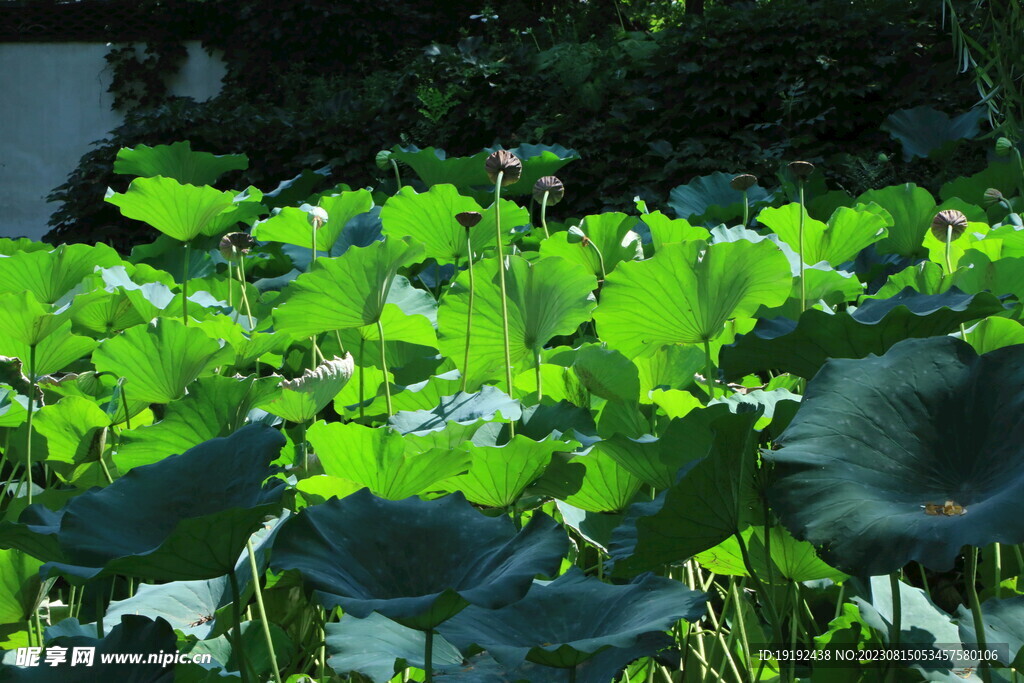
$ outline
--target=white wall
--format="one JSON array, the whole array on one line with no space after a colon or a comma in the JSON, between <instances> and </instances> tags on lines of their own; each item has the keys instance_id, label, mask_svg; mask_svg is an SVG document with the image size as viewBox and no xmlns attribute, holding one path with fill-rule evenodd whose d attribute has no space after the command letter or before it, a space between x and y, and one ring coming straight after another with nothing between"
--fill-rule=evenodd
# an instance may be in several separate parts
<instances>
[{"instance_id":1,"label":"white wall","mask_svg":"<svg viewBox=\"0 0 1024 683\"><path fill-rule=\"evenodd\" d=\"M45 202L45 198L54 188L64 183L92 142L103 138L122 121L121 115L111 110L112 96L107 91L111 81L111 73L104 59L110 47L102 43L0 43L0 237L27 236L37 240L50 229L46 222L59 205ZM205 100L217 94L225 71L223 63L205 53L198 42L188 42L189 57L170 86L173 94Z\"/></svg>"}]
</instances>

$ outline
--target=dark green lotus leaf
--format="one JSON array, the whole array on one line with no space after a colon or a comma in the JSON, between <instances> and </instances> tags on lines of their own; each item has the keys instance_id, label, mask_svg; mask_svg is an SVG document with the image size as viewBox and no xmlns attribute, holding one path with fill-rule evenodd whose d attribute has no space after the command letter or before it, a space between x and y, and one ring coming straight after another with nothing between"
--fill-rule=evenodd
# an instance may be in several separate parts
<instances>
[{"instance_id":1,"label":"dark green lotus leaf","mask_svg":"<svg viewBox=\"0 0 1024 683\"><path fill-rule=\"evenodd\" d=\"M851 313L832 314L815 309L806 310L797 322L787 318L761 319L750 334L743 335L733 344L723 347L720 356L721 366L726 379L733 379L764 370L779 370L810 379L829 358L861 358L871 354L880 354L904 339L947 334L957 329L959 325L1003 311L1004 307L996 297L986 292L970 295L953 287L941 294L921 294L908 287L888 299L869 299Z\"/></svg>"},{"instance_id":2,"label":"dark green lotus leaf","mask_svg":"<svg viewBox=\"0 0 1024 683\"><path fill-rule=\"evenodd\" d=\"M231 571L250 533L259 527L264 517L277 511L282 490L279 482L262 485L272 472L270 465L285 441L280 432L261 424L245 427L229 437L210 440L178 456L132 470L104 489L94 489L71 500L60 512L52 512L37 504L24 510L17 525L5 525L0 542L33 553L42 551L49 560L42 573L62 572L67 576L85 578L115 573L161 580L193 580L217 577Z\"/></svg>"},{"instance_id":3,"label":"dark green lotus leaf","mask_svg":"<svg viewBox=\"0 0 1024 683\"><path fill-rule=\"evenodd\" d=\"M437 671L433 680L445 683L566 683L567 670L524 661L516 667L504 667L488 653L484 652L468 660L456 669ZM617 679L618 674L631 662L667 648L674 642L668 635L659 632L645 634L637 638L634 646L626 648L607 648L575 667L574 674L576 683L606 683Z\"/></svg>"},{"instance_id":4,"label":"dark green lotus leaf","mask_svg":"<svg viewBox=\"0 0 1024 683\"><path fill-rule=\"evenodd\" d=\"M1007 656L1000 652L999 663L1017 668L1024 653L1020 652L1024 646L1024 596L1015 596L1007 599L991 599L984 602L981 607L986 643L1006 643L1009 647ZM957 608L957 620L959 625L960 641L964 643L978 643L972 613L968 607L962 605Z\"/></svg>"},{"instance_id":5,"label":"dark green lotus leaf","mask_svg":"<svg viewBox=\"0 0 1024 683\"><path fill-rule=\"evenodd\" d=\"M984 192L991 187L997 189L1007 196L1012 196L1017 192L1019 179L1019 171L1011 160L994 159L987 168L973 175L959 177L944 184L940 189L940 196L944 201L956 197L979 207L984 204Z\"/></svg>"},{"instance_id":6,"label":"dark green lotus leaf","mask_svg":"<svg viewBox=\"0 0 1024 683\"><path fill-rule=\"evenodd\" d=\"M610 545L612 533L622 522L622 514L588 512L557 499L556 504L564 524L575 531L589 543L607 553Z\"/></svg>"},{"instance_id":7,"label":"dark green lotus leaf","mask_svg":"<svg viewBox=\"0 0 1024 683\"><path fill-rule=\"evenodd\" d=\"M648 574L638 577L631 584L611 585L573 568L554 581L534 583L524 599L496 610L471 606L438 629L448 640L463 649L471 645L483 647L503 665L514 668L526 660L551 667L572 668L607 648L632 648L643 634L664 632L680 619L695 621L704 614L708 595L689 589L679 582Z\"/></svg>"},{"instance_id":8,"label":"dark green lotus leaf","mask_svg":"<svg viewBox=\"0 0 1024 683\"><path fill-rule=\"evenodd\" d=\"M924 650L959 650L976 648L974 643L962 649L959 629L947 613L935 605L925 591L900 581L899 586L899 600L901 609L899 643L903 645ZM879 633L884 642L889 642L894 618L892 594L890 580L884 576L873 576L852 600L859 607L862 620ZM950 657L948 652L936 652L935 659L930 661L925 656L909 666L922 674L926 680L953 683L964 680L971 673L964 670L968 667L976 667L978 662L958 656Z\"/></svg>"},{"instance_id":9,"label":"dark green lotus leaf","mask_svg":"<svg viewBox=\"0 0 1024 683\"><path fill-rule=\"evenodd\" d=\"M1024 425L1019 416L1024 405L1024 346L1009 346L979 357L969 345L952 337L904 340L879 357L830 360L808 385L800 410L777 443L782 448L764 453L765 458L775 463L775 479L768 497L780 519L797 538L810 541L823 550L822 559L848 573L860 575L887 574L914 560L941 572L950 569L962 546L1024 541L1021 462Z\"/></svg>"},{"instance_id":10,"label":"dark green lotus leaf","mask_svg":"<svg viewBox=\"0 0 1024 683\"><path fill-rule=\"evenodd\" d=\"M522 598L536 574L553 575L567 549L567 537L550 517L539 513L518 534L509 517L484 517L458 493L431 501L414 498L398 501L381 500L364 489L347 497L306 508L284 525L275 544L271 567L277 571L296 568L328 609L339 605L346 613L362 619L375 611L406 626L423 630L435 627L470 604L493 610Z\"/></svg>"},{"instance_id":11,"label":"dark green lotus leaf","mask_svg":"<svg viewBox=\"0 0 1024 683\"><path fill-rule=\"evenodd\" d=\"M697 177L685 185L680 185L671 190L668 203L678 218L685 219L691 223L712 226L732 221L743 216L743 193L731 188L730 182L734 176L726 173L716 172L709 175ZM771 197L768 191L756 184L747 191L748 200L753 209L752 213L770 201Z\"/></svg>"},{"instance_id":12,"label":"dark green lotus leaf","mask_svg":"<svg viewBox=\"0 0 1024 683\"><path fill-rule=\"evenodd\" d=\"M280 182L275 189L264 193L263 198L264 204L271 209L280 207L297 205L308 199L315 189L329 177L331 170L331 166L324 166L315 170L305 169L297 176ZM349 190L349 186L344 186L343 191Z\"/></svg>"},{"instance_id":13,"label":"dark green lotus leaf","mask_svg":"<svg viewBox=\"0 0 1024 683\"><path fill-rule=\"evenodd\" d=\"M216 155L206 152L192 151L191 142L186 140L166 145L149 146L140 144L132 148L122 148L118 151L113 169L115 173L145 177L162 176L172 178L183 184L202 185L211 185L225 172L233 170L243 170L248 168L248 157L244 154Z\"/></svg>"},{"instance_id":14,"label":"dark green lotus leaf","mask_svg":"<svg viewBox=\"0 0 1024 683\"><path fill-rule=\"evenodd\" d=\"M220 676L206 680L216 680L232 676L239 671L238 652L233 634L224 633L214 638L201 641L195 644L190 651L193 655L210 654L214 664L206 664L202 667L217 670ZM254 621L246 621L241 624L241 637L248 667L256 674L256 680L269 680L272 669L272 662L268 651L262 623ZM297 650L285 630L272 623L269 628L277 662L280 667L287 667L291 658L291 653Z\"/></svg>"},{"instance_id":15,"label":"dark green lotus leaf","mask_svg":"<svg viewBox=\"0 0 1024 683\"><path fill-rule=\"evenodd\" d=\"M55 304L81 283L83 279L92 274L96 266L111 267L120 264L122 260L115 250L104 244L94 245L75 244L59 246L51 251L18 252L7 258L0 259L0 292L31 292L40 303Z\"/></svg>"},{"instance_id":16,"label":"dark green lotus leaf","mask_svg":"<svg viewBox=\"0 0 1024 683\"><path fill-rule=\"evenodd\" d=\"M164 619L151 620L143 616L125 615L119 624L115 625L102 640L82 635L59 637L48 643L46 648L57 647L67 648L65 661L55 666L47 665L41 657L38 665L29 667L15 666L13 662L0 668L0 681L35 683L95 683L99 681L116 681L120 683L174 683L174 668L157 662L133 664L103 662L106 657L128 653L141 655L144 663L150 655L176 652L177 640L174 631ZM93 649L92 666L72 660L75 648Z\"/></svg>"},{"instance_id":17,"label":"dark green lotus leaf","mask_svg":"<svg viewBox=\"0 0 1024 683\"><path fill-rule=\"evenodd\" d=\"M389 419L389 425L403 434L421 434L444 429L451 423L465 425L474 424L480 420L490 420L498 416L506 420L517 420L523 412L518 400L511 399L508 395L495 387L486 384L476 393L459 393L443 397L438 405L428 410L399 411Z\"/></svg>"},{"instance_id":18,"label":"dark green lotus leaf","mask_svg":"<svg viewBox=\"0 0 1024 683\"><path fill-rule=\"evenodd\" d=\"M409 666L424 668L425 633L402 625L376 613L371 613L365 618L346 617L339 622L326 625L326 645L329 656L328 665L337 673L359 672L376 683L386 683L395 677L397 660L402 660ZM434 671L459 670L463 661L462 653L442 637L435 634L432 646L433 653L432 662Z\"/></svg>"},{"instance_id":19,"label":"dark green lotus leaf","mask_svg":"<svg viewBox=\"0 0 1024 683\"><path fill-rule=\"evenodd\" d=\"M985 107L978 107L956 117L952 117L927 105L897 111L889 116L880 127L902 143L904 161L909 161L916 157L928 158L930 154L944 152L943 157L947 157L951 149L951 143L964 139L972 139L979 134L981 121L985 118L986 111Z\"/></svg>"},{"instance_id":20,"label":"dark green lotus leaf","mask_svg":"<svg viewBox=\"0 0 1024 683\"><path fill-rule=\"evenodd\" d=\"M214 579L195 581L176 581L164 584L140 584L135 595L128 599L111 602L104 618L105 623L118 623L123 615L140 615L152 618L162 618L182 633L204 639L212 633L216 624L217 611L231 602L232 594L228 577L223 576ZM244 558L248 565L248 557Z\"/></svg>"},{"instance_id":21,"label":"dark green lotus leaf","mask_svg":"<svg viewBox=\"0 0 1024 683\"><path fill-rule=\"evenodd\" d=\"M730 413L725 405L716 409L723 414L711 422L714 438L706 457L686 463L680 470L678 481L650 502L633 504L627 512L625 520L612 536L611 554L615 575L628 576L643 571L657 568L666 563L684 559L715 546L757 520L760 504L755 488L757 461L753 427L760 415L759 409Z\"/></svg>"},{"instance_id":22,"label":"dark green lotus leaf","mask_svg":"<svg viewBox=\"0 0 1024 683\"><path fill-rule=\"evenodd\" d=\"M536 181L543 177L554 175L564 166L570 162L581 158L578 152L574 149L568 149L561 145L524 144L508 150L521 160L523 166L520 180L502 189L502 194L509 196L522 196L531 194ZM501 148L501 146L485 149L488 154Z\"/></svg>"}]
</instances>

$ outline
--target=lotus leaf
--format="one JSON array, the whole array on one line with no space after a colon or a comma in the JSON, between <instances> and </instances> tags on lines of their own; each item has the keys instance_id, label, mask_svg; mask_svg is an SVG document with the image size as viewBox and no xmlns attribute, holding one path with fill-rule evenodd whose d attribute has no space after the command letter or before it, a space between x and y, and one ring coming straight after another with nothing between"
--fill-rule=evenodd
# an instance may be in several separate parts
<instances>
[{"instance_id":1,"label":"lotus leaf","mask_svg":"<svg viewBox=\"0 0 1024 683\"><path fill-rule=\"evenodd\" d=\"M952 118L945 113L928 106L920 106L909 109L902 109L890 115L880 127L902 143L904 161L909 161L916 157L927 158L931 155L940 155L944 158L950 154L952 143L964 139L972 139L980 133L980 123L985 117L986 111L985 107L978 107L958 116Z\"/></svg>"},{"instance_id":2,"label":"lotus leaf","mask_svg":"<svg viewBox=\"0 0 1024 683\"><path fill-rule=\"evenodd\" d=\"M192 151L190 140L152 147L140 144L133 148L122 148L118 151L113 169L115 173L145 177L162 176L172 178L180 183L196 185L210 185L226 172L233 170L243 170L248 168L248 158L245 154L216 155L206 152Z\"/></svg>"},{"instance_id":3,"label":"lotus leaf","mask_svg":"<svg viewBox=\"0 0 1024 683\"><path fill-rule=\"evenodd\" d=\"M1020 468L1022 425L1019 415L1024 402L1024 346L1009 346L979 357L968 344L948 336L900 341L883 355L856 360L834 359L827 362L810 383L798 413L776 444L781 448L763 454L774 466L776 476L768 497L781 520L795 536L821 547L823 560L850 574L873 575L894 572L912 559L939 571L950 569L962 546L1024 541L1024 524L1017 524L1021 487Z\"/></svg>"},{"instance_id":4,"label":"lotus leaf","mask_svg":"<svg viewBox=\"0 0 1024 683\"><path fill-rule=\"evenodd\" d=\"M671 190L668 203L679 218L695 223L711 226L741 218L743 214L743 192L731 188L730 183L732 175L720 172L695 178L685 185L681 185ZM769 202L771 196L764 188L754 184L747 192L748 201L754 209Z\"/></svg>"}]
</instances>

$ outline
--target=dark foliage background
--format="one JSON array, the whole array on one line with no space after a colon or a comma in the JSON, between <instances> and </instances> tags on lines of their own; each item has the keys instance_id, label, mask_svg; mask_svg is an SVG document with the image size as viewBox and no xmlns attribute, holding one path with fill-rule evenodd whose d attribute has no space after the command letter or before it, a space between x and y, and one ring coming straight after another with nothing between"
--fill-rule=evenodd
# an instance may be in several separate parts
<instances>
[{"instance_id":1,"label":"dark foliage background","mask_svg":"<svg viewBox=\"0 0 1024 683\"><path fill-rule=\"evenodd\" d=\"M711 4L703 16L683 16L675 4L604 4L526 0L501 4L496 11L465 0L438 4L423 0L248 2L241 0L153 2L153 12L194 12L205 45L222 51L229 70L221 96L204 103L164 95L165 65L173 63L177 43L172 35L153 36L150 69L128 53L110 57L117 76L113 87L127 113L126 122L89 152L51 199L59 203L49 241L104 241L125 246L143 237L101 199L108 185L122 192L131 179L111 174L119 147L191 140L194 150L249 154L250 169L222 178L221 187L255 185L266 191L304 169L331 165L330 178L356 187L394 182L373 163L377 151L398 144L443 147L452 155L470 154L493 144L556 143L577 149L584 158L565 168L566 200L559 213L580 214L609 207L628 208L637 194L658 206L676 185L712 171L772 173L797 157L818 162L834 183L856 193L870 184L911 181L934 188L950 177L976 170L981 154L963 159L955 168L900 163L895 142L878 127L895 110L925 103L954 114L967 110L976 99L969 77L956 75L948 36L939 25L936 3L899 1L781 0Z\"/></svg>"}]
</instances>

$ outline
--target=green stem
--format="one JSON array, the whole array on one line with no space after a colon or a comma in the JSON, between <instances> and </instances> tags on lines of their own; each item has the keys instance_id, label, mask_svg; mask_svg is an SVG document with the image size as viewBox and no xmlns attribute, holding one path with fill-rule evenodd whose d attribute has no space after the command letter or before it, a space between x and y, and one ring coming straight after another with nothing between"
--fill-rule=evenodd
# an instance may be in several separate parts
<instances>
[{"instance_id":1,"label":"green stem","mask_svg":"<svg viewBox=\"0 0 1024 683\"><path fill-rule=\"evenodd\" d=\"M306 421L300 422L300 442L299 446L301 451L303 472L305 476L308 476L308 447L306 435L307 433L307 425Z\"/></svg>"},{"instance_id":2,"label":"green stem","mask_svg":"<svg viewBox=\"0 0 1024 683\"><path fill-rule=\"evenodd\" d=\"M542 227L546 238L550 238L550 234L546 222L546 211L549 194L549 191L545 191L542 199L541 206L541 215Z\"/></svg>"},{"instance_id":3,"label":"green stem","mask_svg":"<svg viewBox=\"0 0 1024 683\"><path fill-rule=\"evenodd\" d=\"M601 250L597 246L594 241L588 239L589 245L594 249L598 256L602 283L606 279L607 275L606 276L605 264Z\"/></svg>"},{"instance_id":4,"label":"green stem","mask_svg":"<svg viewBox=\"0 0 1024 683\"><path fill-rule=\"evenodd\" d=\"M806 286L804 274L805 269L804 258L805 236L804 238L805 226L804 189L804 182L802 178L798 180L800 212L798 233L800 294L800 312L806 311Z\"/></svg>"},{"instance_id":5,"label":"green stem","mask_svg":"<svg viewBox=\"0 0 1024 683\"><path fill-rule=\"evenodd\" d=\"M32 505L33 498L32 491L32 478L31 474L32 462L32 445L33 419L35 408L36 380L35 368L36 366L36 351L37 345L30 345L29 358L29 377L30 381L29 394L27 424L26 451L26 462L25 477L27 489L27 501L28 505Z\"/></svg>"},{"instance_id":6,"label":"green stem","mask_svg":"<svg viewBox=\"0 0 1024 683\"><path fill-rule=\"evenodd\" d=\"M975 628L978 649L983 651L987 649L987 644L981 607L976 588L977 572L978 548L972 546L968 550L965 557L965 586ZM987 660L982 660L979 664L980 672L985 683L991 683L991 674Z\"/></svg>"},{"instance_id":7,"label":"green stem","mask_svg":"<svg viewBox=\"0 0 1024 683\"><path fill-rule=\"evenodd\" d=\"M890 632L890 645L899 645L902 625L902 603L901 599L899 573L894 571L889 575L892 605L893 611L893 617Z\"/></svg>"},{"instance_id":8,"label":"green stem","mask_svg":"<svg viewBox=\"0 0 1024 683\"><path fill-rule=\"evenodd\" d=\"M233 290L230 284L234 279L233 266L230 260L227 262L228 274L228 302L230 308L234 309L233 296Z\"/></svg>"},{"instance_id":9,"label":"green stem","mask_svg":"<svg viewBox=\"0 0 1024 683\"><path fill-rule=\"evenodd\" d=\"M360 419L365 416L364 402L365 384L365 375L362 363L364 348L364 338L360 335L359 345L358 386L359 412Z\"/></svg>"},{"instance_id":10,"label":"green stem","mask_svg":"<svg viewBox=\"0 0 1024 683\"><path fill-rule=\"evenodd\" d=\"M382 371L384 376L383 381L384 387L387 413L389 417L393 414L393 410L392 401L388 377L388 370L386 358L385 336L382 322L379 318L376 323L379 336L380 346L380 358Z\"/></svg>"},{"instance_id":11,"label":"green stem","mask_svg":"<svg viewBox=\"0 0 1024 683\"><path fill-rule=\"evenodd\" d=\"M277 661L260 585L260 574L257 563L254 549L250 538L246 543L250 566L252 574L256 600L265 640L270 658L273 675L276 683L282 683L279 667Z\"/></svg>"},{"instance_id":12,"label":"green stem","mask_svg":"<svg viewBox=\"0 0 1024 683\"><path fill-rule=\"evenodd\" d=\"M704 349L706 357L706 362L705 371L709 397L709 401L714 399L714 383L712 374L713 370L713 366L709 339L704 339Z\"/></svg>"},{"instance_id":13,"label":"green stem","mask_svg":"<svg viewBox=\"0 0 1024 683\"><path fill-rule=\"evenodd\" d=\"M577 679L577 670L575 666L568 668L568 683L575 683ZM650 671L654 671L653 663L653 659L652 661Z\"/></svg>"},{"instance_id":14,"label":"green stem","mask_svg":"<svg viewBox=\"0 0 1024 683\"><path fill-rule=\"evenodd\" d=\"M740 638L744 653L747 672L752 668L751 653L747 631L743 614L743 604L740 600L740 592L737 584L743 581L738 582L731 578L730 581L730 591L734 593L734 598L733 603L735 614L736 623L739 630Z\"/></svg>"},{"instance_id":15,"label":"green stem","mask_svg":"<svg viewBox=\"0 0 1024 683\"><path fill-rule=\"evenodd\" d=\"M425 632L424 659L424 667L425 677L424 679L426 683L431 683L433 679L433 640L434 634L432 629L427 629Z\"/></svg>"},{"instance_id":16,"label":"green stem","mask_svg":"<svg viewBox=\"0 0 1024 683\"><path fill-rule=\"evenodd\" d=\"M326 609L320 607L317 612L319 618L319 630L318 630L320 642L318 662L319 670L319 681L327 681L326 670L327 666L326 647L326 628L327 614Z\"/></svg>"},{"instance_id":17,"label":"green stem","mask_svg":"<svg viewBox=\"0 0 1024 683\"><path fill-rule=\"evenodd\" d=\"M254 327L254 322L249 301L247 294L246 284L247 284L244 266L244 256L239 259L238 274L241 287L241 296L249 324L250 331L252 331Z\"/></svg>"},{"instance_id":18,"label":"green stem","mask_svg":"<svg viewBox=\"0 0 1024 683\"><path fill-rule=\"evenodd\" d=\"M393 158L389 159L394 171L396 182L396 194L400 190L402 186L400 174L398 164Z\"/></svg>"},{"instance_id":19,"label":"green stem","mask_svg":"<svg viewBox=\"0 0 1024 683\"><path fill-rule=\"evenodd\" d=\"M103 602L103 591L97 587L96 594L96 616L97 634L100 639L104 638L105 634L103 618L105 613L105 610ZM82 589L84 593L84 585Z\"/></svg>"},{"instance_id":20,"label":"green stem","mask_svg":"<svg viewBox=\"0 0 1024 683\"><path fill-rule=\"evenodd\" d=\"M537 384L536 393L538 404L542 402L543 395L542 386L541 359L541 354L540 349L537 349L535 357L535 361L536 384Z\"/></svg>"},{"instance_id":21,"label":"green stem","mask_svg":"<svg viewBox=\"0 0 1024 683\"><path fill-rule=\"evenodd\" d=\"M507 293L503 247L503 238L501 230L500 213L500 194L504 172L499 170L495 184L494 201L496 236L496 241L502 312L503 346L505 366L505 372L508 395L512 397L514 393L513 389L508 316ZM510 420L510 435L515 436L514 422Z\"/></svg>"},{"instance_id":22,"label":"green stem","mask_svg":"<svg viewBox=\"0 0 1024 683\"><path fill-rule=\"evenodd\" d=\"M184 247L185 257L183 267L182 298L182 319L184 325L188 326L188 286L189 276L190 254L190 243L185 240Z\"/></svg>"},{"instance_id":23,"label":"green stem","mask_svg":"<svg viewBox=\"0 0 1024 683\"><path fill-rule=\"evenodd\" d=\"M475 284L473 264L474 258L469 231L467 231L468 271L469 289L468 308L466 330L464 362L462 368L462 375L460 385L460 392L466 392L467 387L473 314L475 297Z\"/></svg>"},{"instance_id":24,"label":"green stem","mask_svg":"<svg viewBox=\"0 0 1024 683\"><path fill-rule=\"evenodd\" d=\"M748 191L744 189L743 194L743 227L747 227L749 223L749 210Z\"/></svg>"},{"instance_id":25,"label":"green stem","mask_svg":"<svg viewBox=\"0 0 1024 683\"><path fill-rule=\"evenodd\" d=\"M1000 544L997 542L993 544L993 581L994 591L993 596L998 598L1000 594L1001 572L1001 551Z\"/></svg>"},{"instance_id":26,"label":"green stem","mask_svg":"<svg viewBox=\"0 0 1024 683\"><path fill-rule=\"evenodd\" d=\"M765 587L755 571L750 558L746 543L739 531L734 534L738 542L744 566L765 608L768 612L768 616L773 633L777 637L779 633L779 621L778 614L772 601ZM780 638L774 637L773 642L780 642Z\"/></svg>"},{"instance_id":27,"label":"green stem","mask_svg":"<svg viewBox=\"0 0 1024 683\"><path fill-rule=\"evenodd\" d=\"M236 573L233 567L229 574L229 579L231 587L233 600L233 609L234 625L233 632L234 648L237 662L243 683L248 683L250 679L249 674L249 663L245 653L241 629L241 616L240 593Z\"/></svg>"}]
</instances>

